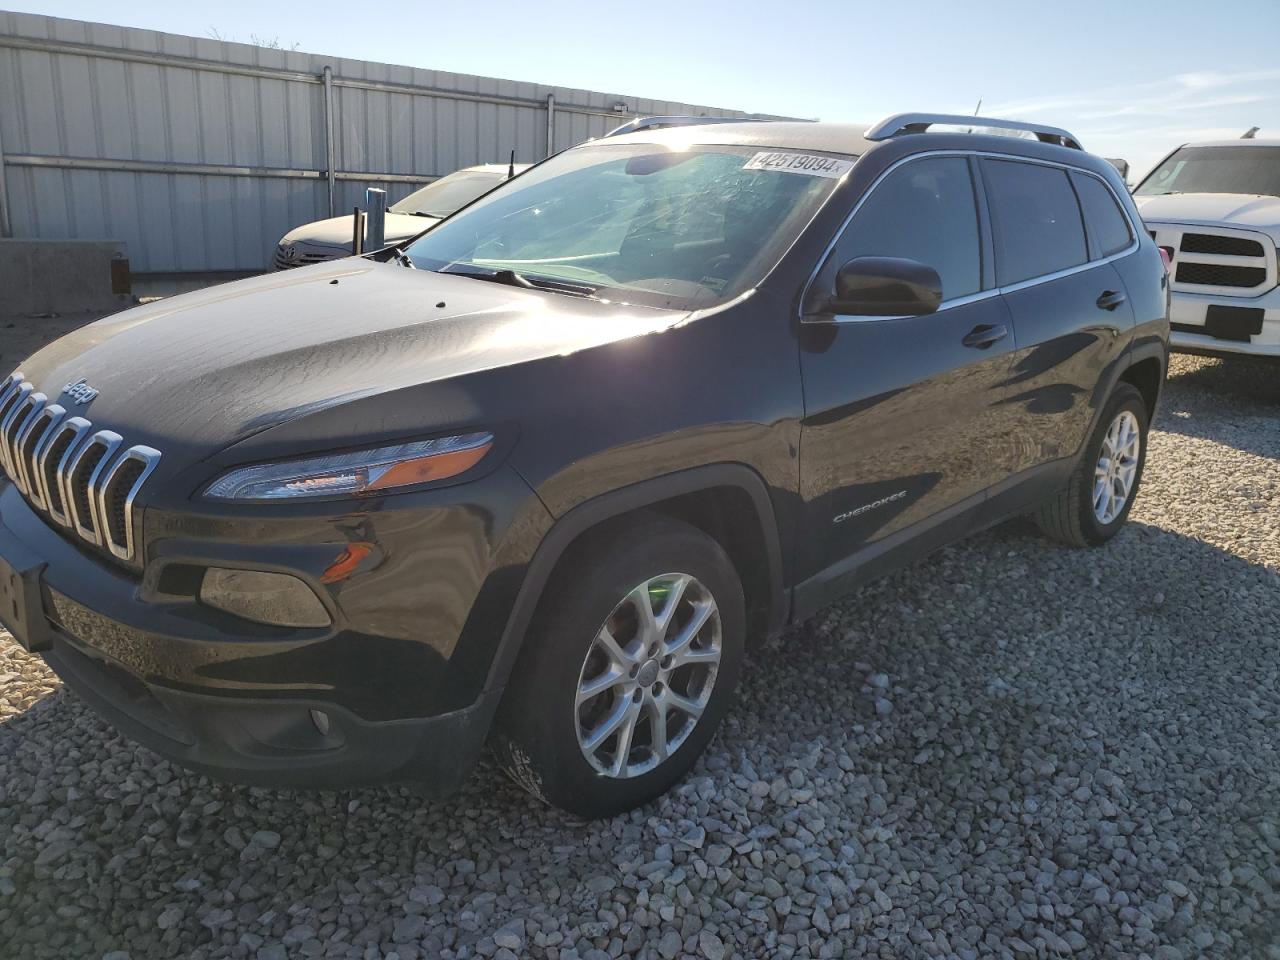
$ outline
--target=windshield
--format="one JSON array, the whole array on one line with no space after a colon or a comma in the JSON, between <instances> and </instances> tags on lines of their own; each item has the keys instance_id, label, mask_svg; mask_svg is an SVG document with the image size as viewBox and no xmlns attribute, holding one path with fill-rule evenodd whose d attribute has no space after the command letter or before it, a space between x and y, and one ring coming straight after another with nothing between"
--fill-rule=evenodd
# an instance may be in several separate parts
<instances>
[{"instance_id":1,"label":"windshield","mask_svg":"<svg viewBox=\"0 0 1280 960\"><path fill-rule=\"evenodd\" d=\"M558 290L565 293L675 308L694 308L724 302L753 287L772 268L852 164L852 159L783 151L762 152L746 147L699 145L680 150L652 144L599 144L568 150L498 190L415 241L406 251L417 267Z\"/></svg>"},{"instance_id":2,"label":"windshield","mask_svg":"<svg viewBox=\"0 0 1280 960\"><path fill-rule=\"evenodd\" d=\"M468 203L492 189L506 178L505 172L459 171L444 177L416 191L389 207L389 213L427 216L443 219Z\"/></svg>"},{"instance_id":3,"label":"windshield","mask_svg":"<svg viewBox=\"0 0 1280 960\"><path fill-rule=\"evenodd\" d=\"M1153 196L1174 193L1215 193L1280 196L1280 147L1260 146L1225 146L1221 147L1184 147L1169 157L1145 179L1134 193L1139 196Z\"/></svg>"}]
</instances>

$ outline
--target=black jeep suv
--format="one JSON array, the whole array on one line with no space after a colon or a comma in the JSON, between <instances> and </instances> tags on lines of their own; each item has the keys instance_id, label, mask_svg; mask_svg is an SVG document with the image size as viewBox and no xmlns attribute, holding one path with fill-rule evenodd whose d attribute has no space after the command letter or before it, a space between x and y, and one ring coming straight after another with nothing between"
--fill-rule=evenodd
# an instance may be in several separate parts
<instances>
[{"instance_id":1,"label":"black jeep suv","mask_svg":"<svg viewBox=\"0 0 1280 960\"><path fill-rule=\"evenodd\" d=\"M42 350L0 384L0 621L121 730L185 766L249 783L318 786L401 779L452 789L466 776L487 738L516 780L546 800L590 817L627 809L661 793L689 769L727 711L748 644L781 631L863 581L1006 517L1033 511L1048 534L1073 545L1102 545L1124 523L1140 484L1147 431L1166 372L1168 290L1162 259L1114 169L1057 128L1028 127L1036 139L928 129L958 118L906 114L871 128L805 123L740 123L654 129L585 144L546 160L402 247L158 301L96 322Z\"/></svg>"}]
</instances>

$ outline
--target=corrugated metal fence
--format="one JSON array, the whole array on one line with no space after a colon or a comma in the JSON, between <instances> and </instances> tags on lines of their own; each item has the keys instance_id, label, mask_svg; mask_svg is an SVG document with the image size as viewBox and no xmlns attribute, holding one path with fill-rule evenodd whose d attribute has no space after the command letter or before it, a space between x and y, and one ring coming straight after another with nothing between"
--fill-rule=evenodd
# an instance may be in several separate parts
<instances>
[{"instance_id":1,"label":"corrugated metal fence","mask_svg":"<svg viewBox=\"0 0 1280 960\"><path fill-rule=\"evenodd\" d=\"M295 225L353 209L369 186L385 187L391 201L462 166L507 160L513 148L518 162L527 162L604 132L633 116L659 114L744 116L738 111L375 63L27 14L0 12L0 236L125 240L134 272L157 274L263 269L279 236Z\"/></svg>"}]
</instances>

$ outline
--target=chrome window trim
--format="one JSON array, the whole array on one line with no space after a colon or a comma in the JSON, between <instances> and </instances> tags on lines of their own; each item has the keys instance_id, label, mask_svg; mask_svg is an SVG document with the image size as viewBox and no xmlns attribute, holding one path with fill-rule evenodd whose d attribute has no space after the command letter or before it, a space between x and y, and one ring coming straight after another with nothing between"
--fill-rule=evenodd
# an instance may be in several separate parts
<instances>
[{"instance_id":1,"label":"chrome window trim","mask_svg":"<svg viewBox=\"0 0 1280 960\"><path fill-rule=\"evenodd\" d=\"M86 435L92 428L91 422L82 417L74 416L63 420L52 434L42 445L37 455L36 471L39 478L46 504L46 509L51 518L64 527L72 526L69 505L64 491L65 487L63 477L71 458L75 456ZM51 452L58 439L69 430L75 433L73 440L64 452L54 470L54 478L63 506L62 512L54 510L47 477L47 462Z\"/></svg>"},{"instance_id":2,"label":"chrome window trim","mask_svg":"<svg viewBox=\"0 0 1280 960\"><path fill-rule=\"evenodd\" d=\"M904 319L914 316L933 316L950 309L993 298L1002 294L1001 289L993 288L939 303L938 309L926 314L909 315L858 315L836 314L820 319L801 318L807 323L834 323L845 324L875 322Z\"/></svg>"},{"instance_id":3,"label":"chrome window trim","mask_svg":"<svg viewBox=\"0 0 1280 960\"><path fill-rule=\"evenodd\" d=\"M114 556L125 561L133 559L135 545L133 525L133 510L135 498L146 481L155 470L161 458L161 453L153 448L143 445L134 445L117 458L97 489L96 502L99 529L102 533L103 542ZM107 496L117 472L130 460L141 462L144 468L130 488L124 503L124 522L125 544L120 548L113 539L107 519Z\"/></svg>"},{"instance_id":4,"label":"chrome window trim","mask_svg":"<svg viewBox=\"0 0 1280 960\"><path fill-rule=\"evenodd\" d=\"M1055 272L1050 274L1042 275L997 288L1002 294L1013 292L1056 280L1126 257L1135 252L1138 246L1138 242L1135 238L1127 248L1114 254Z\"/></svg>"},{"instance_id":5,"label":"chrome window trim","mask_svg":"<svg viewBox=\"0 0 1280 960\"><path fill-rule=\"evenodd\" d=\"M955 307L1049 282L1131 255L1140 247L1140 235L1129 212L1105 178L1092 171L1070 163L980 150L949 149L920 152L900 158L880 173L858 200L823 252L805 284L800 301L802 310L813 284L854 218L868 199L888 176L902 166L917 160L936 157L977 157L1048 166L1093 177L1103 183L1116 202L1130 231L1130 245L1117 253L1058 271L1003 286L998 285L982 291L950 300L944 300L930 316ZM905 315L808 315L800 313L801 323L830 324L859 323L903 319Z\"/></svg>"},{"instance_id":6,"label":"chrome window trim","mask_svg":"<svg viewBox=\"0 0 1280 960\"><path fill-rule=\"evenodd\" d=\"M79 536L98 547L102 548L105 544L99 521L97 507L96 486L116 451L123 444L123 437L111 430L99 430L83 445L61 480L62 492L73 527ZM91 526L86 526L80 516L75 496L71 495L71 482L85 455L98 444L107 448L84 485L89 501Z\"/></svg>"},{"instance_id":7,"label":"chrome window trim","mask_svg":"<svg viewBox=\"0 0 1280 960\"><path fill-rule=\"evenodd\" d=\"M10 463L14 466L11 476L15 485L26 496L30 497L22 449L26 440L35 429L48 403L48 397L43 393L36 392L29 394L25 402L28 407L27 412L15 430L9 450Z\"/></svg>"},{"instance_id":8,"label":"chrome window trim","mask_svg":"<svg viewBox=\"0 0 1280 960\"><path fill-rule=\"evenodd\" d=\"M27 494L33 504L39 509L48 512L48 505L43 481L39 470L40 454L54 434L59 432L59 428L68 411L61 405L54 403L45 406L30 429L34 430L39 429L42 422L46 423L32 451L29 459L23 457L20 466L24 473L28 489ZM25 445L26 436L19 438L18 446L20 451Z\"/></svg>"},{"instance_id":9,"label":"chrome window trim","mask_svg":"<svg viewBox=\"0 0 1280 960\"><path fill-rule=\"evenodd\" d=\"M18 386L12 407L0 422L0 463L4 468L10 479L16 484L16 471L11 460L8 438L10 434L10 428L34 391L34 385L25 381L20 381Z\"/></svg>"}]
</instances>

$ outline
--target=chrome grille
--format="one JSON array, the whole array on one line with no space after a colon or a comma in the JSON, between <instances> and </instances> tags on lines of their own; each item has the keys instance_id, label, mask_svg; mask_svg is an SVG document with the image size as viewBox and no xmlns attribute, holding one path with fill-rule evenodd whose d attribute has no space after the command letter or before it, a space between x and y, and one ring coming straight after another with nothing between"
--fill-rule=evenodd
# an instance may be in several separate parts
<instances>
[{"instance_id":1,"label":"chrome grille","mask_svg":"<svg viewBox=\"0 0 1280 960\"><path fill-rule=\"evenodd\" d=\"M66 414L65 409L57 404L46 404L33 415L19 434L17 439L15 465L21 475L27 496L38 509L47 509L47 500L40 478L38 459L39 451Z\"/></svg>"},{"instance_id":2,"label":"chrome grille","mask_svg":"<svg viewBox=\"0 0 1280 960\"><path fill-rule=\"evenodd\" d=\"M159 462L161 455L156 449L140 445L136 445L126 450L106 472L98 489L98 513L106 546L118 559L129 560L134 556L135 550L132 510L134 499Z\"/></svg>"},{"instance_id":3,"label":"chrome grille","mask_svg":"<svg viewBox=\"0 0 1280 960\"><path fill-rule=\"evenodd\" d=\"M301 252L295 250L291 257L289 251L289 245L278 245L273 262L275 270L282 270L295 268L336 259L347 254L333 253Z\"/></svg>"},{"instance_id":4,"label":"chrome grille","mask_svg":"<svg viewBox=\"0 0 1280 960\"><path fill-rule=\"evenodd\" d=\"M44 393L33 392L28 394L20 405L16 407L13 413L12 429L4 434L10 462L14 469L14 478L16 485L25 493L29 492L26 466L23 461L24 449L26 442L33 432L47 404L47 397Z\"/></svg>"},{"instance_id":5,"label":"chrome grille","mask_svg":"<svg viewBox=\"0 0 1280 960\"><path fill-rule=\"evenodd\" d=\"M71 526L62 490L62 479L63 473L84 436L93 427L89 421L79 417L63 419L51 432L48 440L37 455L37 472L40 479L48 513L60 525Z\"/></svg>"},{"instance_id":6,"label":"chrome grille","mask_svg":"<svg viewBox=\"0 0 1280 960\"><path fill-rule=\"evenodd\" d=\"M47 515L53 522L74 532L82 539L124 561L136 559L133 507L136 497L160 460L161 452L144 445L125 446L124 438L110 430L94 430L92 423L83 417L70 416L63 406L51 402L18 372L0 382L0 467L33 507Z\"/></svg>"},{"instance_id":7,"label":"chrome grille","mask_svg":"<svg viewBox=\"0 0 1280 960\"><path fill-rule=\"evenodd\" d=\"M0 407L5 412L0 420L0 463L8 475L16 481L16 472L13 467L9 439L16 434L21 416L26 416L24 411L35 388L31 384L16 380L14 376L5 381L5 389Z\"/></svg>"}]
</instances>

